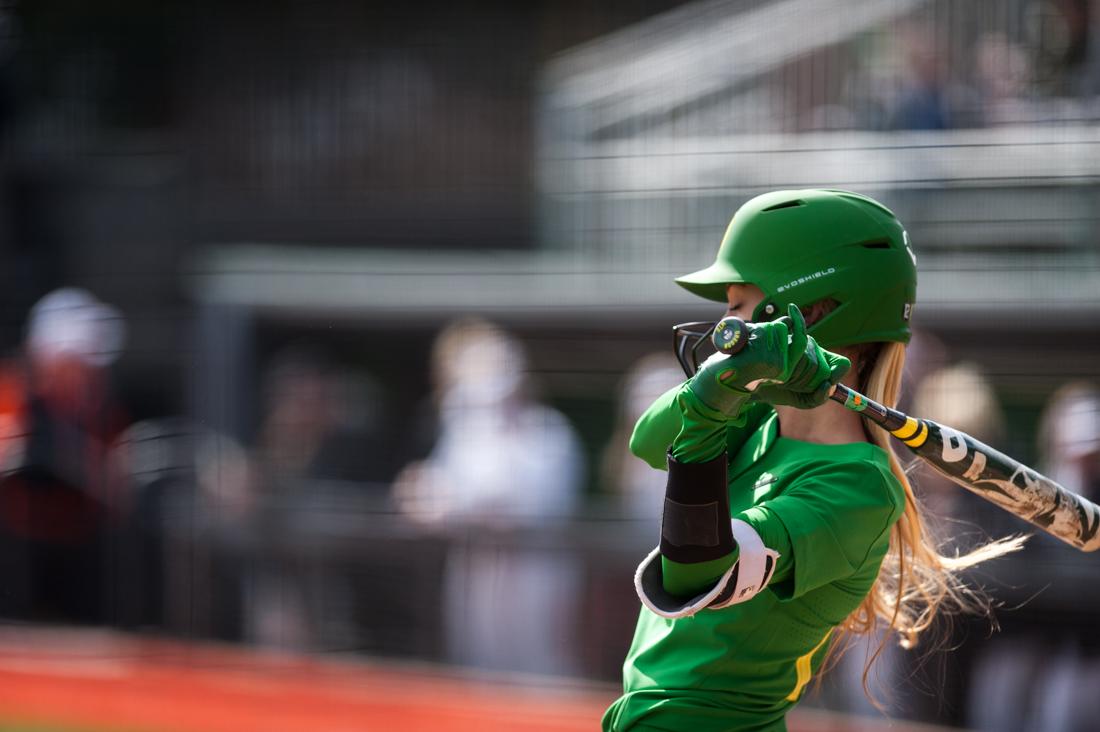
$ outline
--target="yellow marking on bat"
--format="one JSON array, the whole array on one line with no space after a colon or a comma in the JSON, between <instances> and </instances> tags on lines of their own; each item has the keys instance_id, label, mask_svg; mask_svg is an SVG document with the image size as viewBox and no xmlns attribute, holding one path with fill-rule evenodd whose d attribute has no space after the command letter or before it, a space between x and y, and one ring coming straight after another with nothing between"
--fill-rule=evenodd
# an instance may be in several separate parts
<instances>
[{"instance_id":1,"label":"yellow marking on bat","mask_svg":"<svg viewBox=\"0 0 1100 732\"><path fill-rule=\"evenodd\" d=\"M794 702L798 700L801 693L804 688L809 682L812 675L812 659L815 653L826 643L830 636L831 629L813 649L796 660L796 672L797 678L795 687L785 700Z\"/></svg>"},{"instance_id":2,"label":"yellow marking on bat","mask_svg":"<svg viewBox=\"0 0 1100 732\"><path fill-rule=\"evenodd\" d=\"M921 423L913 417L906 417L906 423L901 427L891 432L895 437L904 440L912 438L917 432Z\"/></svg>"},{"instance_id":3,"label":"yellow marking on bat","mask_svg":"<svg viewBox=\"0 0 1100 732\"><path fill-rule=\"evenodd\" d=\"M906 445L913 448L920 447L927 439L929 431L926 423L921 422L921 430L914 438L903 440Z\"/></svg>"}]
</instances>

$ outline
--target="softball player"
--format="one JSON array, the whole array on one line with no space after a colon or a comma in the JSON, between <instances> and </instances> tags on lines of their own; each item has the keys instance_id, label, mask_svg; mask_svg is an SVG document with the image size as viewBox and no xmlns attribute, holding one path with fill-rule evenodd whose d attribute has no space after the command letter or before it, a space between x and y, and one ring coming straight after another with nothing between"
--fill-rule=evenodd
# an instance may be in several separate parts
<instances>
[{"instance_id":1,"label":"softball player","mask_svg":"<svg viewBox=\"0 0 1100 732\"><path fill-rule=\"evenodd\" d=\"M883 430L866 431L856 412L823 406L831 386L843 380L886 406L896 404L916 289L915 261L905 231L892 212L870 198L841 190L776 191L750 200L733 216L713 265L675 280L691 292L727 304L729 314L751 322L748 345L733 357L715 353L687 381L658 398L639 420L631 440L631 451L655 468L668 470L660 544L639 566L634 581L643 606L624 669L624 692L603 717L605 731L785 731L785 714L796 702L840 634L872 632L878 622L901 635L902 645L909 648L945 602L965 610L983 610L982 599L962 587L955 571L1016 548L1012 542L993 543L960 558L941 556L925 533L919 507Z\"/></svg>"}]
</instances>

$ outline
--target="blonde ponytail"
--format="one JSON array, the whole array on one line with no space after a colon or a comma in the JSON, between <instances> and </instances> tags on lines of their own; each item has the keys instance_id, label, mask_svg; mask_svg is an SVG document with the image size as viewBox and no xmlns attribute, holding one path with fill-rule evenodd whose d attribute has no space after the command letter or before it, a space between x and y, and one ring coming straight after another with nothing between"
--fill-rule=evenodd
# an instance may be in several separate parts
<instances>
[{"instance_id":1,"label":"blonde ponytail","mask_svg":"<svg viewBox=\"0 0 1100 732\"><path fill-rule=\"evenodd\" d=\"M1018 550L1023 547L1024 537L1007 538L985 544L967 553L948 556L939 553L940 542L931 535L921 507L906 474L893 450L892 439L884 429L868 427L871 440L889 454L891 471L904 489L906 500L904 513L892 529L888 551L870 593L841 626L840 633L848 636L872 634L881 628L885 630L877 648L867 661L863 676L864 692L878 706L868 687L868 678L872 665L895 633L902 648L914 648L939 614L955 612L990 614L990 601L982 592L967 586L959 575L962 570ZM882 347L871 371L863 385L865 395L878 402L891 407L896 405L901 385L905 356L905 345L898 343L886 343ZM843 648L844 642L832 644L834 648Z\"/></svg>"}]
</instances>

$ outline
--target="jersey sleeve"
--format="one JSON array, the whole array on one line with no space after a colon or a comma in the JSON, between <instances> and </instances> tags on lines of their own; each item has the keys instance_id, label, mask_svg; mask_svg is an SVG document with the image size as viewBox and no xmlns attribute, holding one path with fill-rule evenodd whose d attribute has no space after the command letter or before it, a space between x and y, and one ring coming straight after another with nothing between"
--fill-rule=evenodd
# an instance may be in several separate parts
<instances>
[{"instance_id":1,"label":"jersey sleeve","mask_svg":"<svg viewBox=\"0 0 1100 732\"><path fill-rule=\"evenodd\" d=\"M823 586L851 576L881 555L889 538L889 530L904 510L904 494L893 475L871 462L849 462L822 465L805 472L782 494L743 512L740 517L755 528L767 545L784 547L768 587L782 600L794 599Z\"/></svg>"},{"instance_id":2,"label":"jersey sleeve","mask_svg":"<svg viewBox=\"0 0 1100 732\"><path fill-rule=\"evenodd\" d=\"M655 469L667 470L667 451L682 429L682 417L676 399L683 383L670 389L655 400L639 419L635 425L629 444L631 452ZM750 404L747 408L749 412L744 426L727 430L727 453L733 455L758 426L762 419L770 413L772 408L764 402Z\"/></svg>"}]
</instances>

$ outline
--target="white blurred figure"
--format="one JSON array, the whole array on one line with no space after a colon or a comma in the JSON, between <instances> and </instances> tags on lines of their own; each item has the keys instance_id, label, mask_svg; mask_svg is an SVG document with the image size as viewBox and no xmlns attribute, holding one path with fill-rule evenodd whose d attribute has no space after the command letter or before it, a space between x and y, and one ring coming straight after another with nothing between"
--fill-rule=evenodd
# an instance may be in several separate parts
<instances>
[{"instance_id":1,"label":"white blurred figure","mask_svg":"<svg viewBox=\"0 0 1100 732\"><path fill-rule=\"evenodd\" d=\"M97 300L91 293L79 288L61 288L46 295L32 308L28 324L27 345L32 358L54 359L66 356L76 358L92 366L103 368L114 362L120 354L126 335L125 323L120 312L112 306Z\"/></svg>"},{"instance_id":2,"label":"white blurred figure","mask_svg":"<svg viewBox=\"0 0 1100 732\"><path fill-rule=\"evenodd\" d=\"M516 341L493 324L473 318L451 324L437 339L433 353L440 426L437 442L425 461L408 466L395 481L394 497L399 509L413 521L451 531L458 529L470 541L456 541L448 559L445 601L449 656L453 662L492 669L573 675L578 670L575 645L571 643L581 579L576 557L568 550L527 547L521 530L566 522L577 506L585 473L580 443L568 420L556 410L536 402L529 393L526 357ZM494 535L478 531L485 527L518 530L506 547L494 542Z\"/></svg>"},{"instance_id":3,"label":"white blurred figure","mask_svg":"<svg viewBox=\"0 0 1100 732\"><path fill-rule=\"evenodd\" d=\"M685 377L672 355L664 353L653 353L642 357L630 369L622 380L618 417L613 435L603 455L603 475L605 487L619 499L625 513L632 518L650 520L656 525L662 512L667 474L655 470L629 452L629 441L635 424L647 408L663 393L683 382Z\"/></svg>"},{"instance_id":4,"label":"white blurred figure","mask_svg":"<svg viewBox=\"0 0 1100 732\"><path fill-rule=\"evenodd\" d=\"M1088 382L1076 381L1065 385L1056 391L1045 408L1039 427L1039 451L1043 459L1041 470L1046 475L1071 491L1096 500L1100 491L1100 389Z\"/></svg>"}]
</instances>

